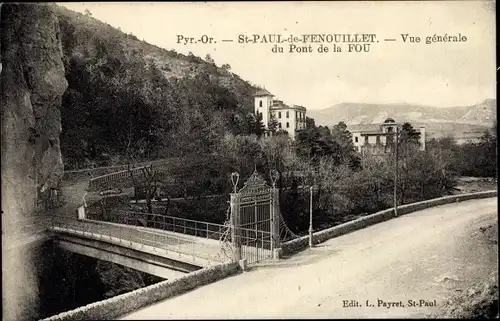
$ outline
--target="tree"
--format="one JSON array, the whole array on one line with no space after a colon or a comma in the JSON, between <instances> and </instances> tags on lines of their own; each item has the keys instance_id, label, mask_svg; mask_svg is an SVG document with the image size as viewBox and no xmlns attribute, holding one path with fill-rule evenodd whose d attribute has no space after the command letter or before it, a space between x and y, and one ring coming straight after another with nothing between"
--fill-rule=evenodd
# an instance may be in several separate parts
<instances>
[{"instance_id":1,"label":"tree","mask_svg":"<svg viewBox=\"0 0 500 321\"><path fill-rule=\"evenodd\" d=\"M489 177L496 177L497 171L497 150L496 123L495 123L492 130L486 131L477 142L470 142L459 146L455 157L456 161L455 165L457 168L459 173L464 176Z\"/></svg>"},{"instance_id":2,"label":"tree","mask_svg":"<svg viewBox=\"0 0 500 321\"><path fill-rule=\"evenodd\" d=\"M231 66L230 65L226 63L227 64L224 64L220 67L223 69L228 71L231 70Z\"/></svg>"},{"instance_id":3,"label":"tree","mask_svg":"<svg viewBox=\"0 0 500 321\"><path fill-rule=\"evenodd\" d=\"M335 158L338 164L341 162L341 150L340 145L333 140L331 136L323 136L317 126L298 132L296 139L296 151L298 156L304 159L309 159L316 165L321 157L329 156Z\"/></svg>"},{"instance_id":4,"label":"tree","mask_svg":"<svg viewBox=\"0 0 500 321\"><path fill-rule=\"evenodd\" d=\"M271 170L277 170L279 174L278 186L282 186L283 174L289 165L293 162L293 158L295 157L292 142L289 136L281 135L277 135L264 138L258 141L262 152L262 156L263 162L265 166L265 171L267 174Z\"/></svg>"},{"instance_id":5,"label":"tree","mask_svg":"<svg viewBox=\"0 0 500 321\"><path fill-rule=\"evenodd\" d=\"M316 127L314 119L306 116L306 128L314 128Z\"/></svg>"},{"instance_id":6,"label":"tree","mask_svg":"<svg viewBox=\"0 0 500 321\"><path fill-rule=\"evenodd\" d=\"M274 135L276 132L278 128L278 122L274 113L270 113L270 116L268 124L268 131L272 134Z\"/></svg>"},{"instance_id":7,"label":"tree","mask_svg":"<svg viewBox=\"0 0 500 321\"><path fill-rule=\"evenodd\" d=\"M157 191L157 187L158 173L154 170L152 164L148 167L143 167L141 171L143 175L143 189L145 196L147 207L148 213L153 213L152 205L152 201L155 196ZM152 216L148 217L148 222L152 222Z\"/></svg>"},{"instance_id":8,"label":"tree","mask_svg":"<svg viewBox=\"0 0 500 321\"><path fill-rule=\"evenodd\" d=\"M402 127L399 133L398 143L399 153L398 158L398 162L402 162L402 169L400 177L401 179L401 186L400 190L401 198L401 203L405 204L405 197L409 182L409 165L412 161L411 158L415 158L418 153L418 149L420 145L419 138L420 140L420 132L417 132L409 122L405 122Z\"/></svg>"},{"instance_id":9,"label":"tree","mask_svg":"<svg viewBox=\"0 0 500 321\"><path fill-rule=\"evenodd\" d=\"M214 61L210 54L207 53L205 57L205 61L210 63L214 63Z\"/></svg>"},{"instance_id":10,"label":"tree","mask_svg":"<svg viewBox=\"0 0 500 321\"><path fill-rule=\"evenodd\" d=\"M338 124L333 126L331 130L331 136L334 141L340 146L342 152L341 161L343 163L347 163L350 167L354 169L358 169L361 165L360 157L356 152L352 139L352 135L347 129L347 125L343 122L339 122Z\"/></svg>"},{"instance_id":11,"label":"tree","mask_svg":"<svg viewBox=\"0 0 500 321\"><path fill-rule=\"evenodd\" d=\"M252 123L253 121L253 125L251 128L251 133L256 135L260 138L265 132L265 126L263 122L263 117L262 113L257 112L257 113L254 117Z\"/></svg>"},{"instance_id":12,"label":"tree","mask_svg":"<svg viewBox=\"0 0 500 321\"><path fill-rule=\"evenodd\" d=\"M402 127L400 133L399 141L400 145L410 145L417 146L421 143L419 141L420 139L420 132L417 132L410 123L406 122L402 125Z\"/></svg>"}]
</instances>

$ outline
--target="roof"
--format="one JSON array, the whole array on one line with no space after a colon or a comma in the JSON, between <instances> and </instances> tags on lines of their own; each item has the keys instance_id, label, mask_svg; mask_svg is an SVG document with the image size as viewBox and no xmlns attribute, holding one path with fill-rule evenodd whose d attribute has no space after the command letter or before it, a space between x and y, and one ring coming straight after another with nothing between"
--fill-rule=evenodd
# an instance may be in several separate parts
<instances>
[{"instance_id":1,"label":"roof","mask_svg":"<svg viewBox=\"0 0 500 321\"><path fill-rule=\"evenodd\" d=\"M264 89L260 89L253 95L256 96L275 96L268 91L269 90Z\"/></svg>"},{"instance_id":2,"label":"roof","mask_svg":"<svg viewBox=\"0 0 500 321\"><path fill-rule=\"evenodd\" d=\"M355 125L348 125L347 128L351 133L370 132L380 132L380 124L357 124Z\"/></svg>"}]
</instances>

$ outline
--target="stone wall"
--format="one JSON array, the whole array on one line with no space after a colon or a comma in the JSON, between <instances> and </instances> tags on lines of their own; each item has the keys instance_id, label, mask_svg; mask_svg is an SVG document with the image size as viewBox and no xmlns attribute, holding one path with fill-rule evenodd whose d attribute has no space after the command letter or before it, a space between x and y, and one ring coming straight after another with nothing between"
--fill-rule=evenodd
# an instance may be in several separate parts
<instances>
[{"instance_id":1,"label":"stone wall","mask_svg":"<svg viewBox=\"0 0 500 321\"><path fill-rule=\"evenodd\" d=\"M363 228L368 226L388 220L395 217L393 208L392 208L368 215L355 220L330 228L313 233L313 244L317 244L332 238L346 234ZM493 191L489 191L459 195L447 196L430 200L404 205L398 207L398 215L404 215L431 207L457 202L469 200L493 197L497 197L497 190ZM309 241L309 236L305 236L283 243L282 246L282 254L286 256L295 253L308 247Z\"/></svg>"},{"instance_id":2,"label":"stone wall","mask_svg":"<svg viewBox=\"0 0 500 321\"><path fill-rule=\"evenodd\" d=\"M37 4L2 4L0 8L1 80L1 89L0 98L2 125L2 247L13 247L21 227L31 224L40 200L50 192L50 188L57 186L63 172L63 166L59 142L59 135L61 131L60 110L61 98L68 85L65 76L63 63L58 20L51 5ZM37 290L33 253L27 249L18 251L2 251L2 269L3 316L5 320L17 320L30 319L36 310Z\"/></svg>"},{"instance_id":3,"label":"stone wall","mask_svg":"<svg viewBox=\"0 0 500 321\"><path fill-rule=\"evenodd\" d=\"M161 300L186 292L199 286L205 285L219 280L231 275L235 274L240 271L238 263L228 263L196 271L174 280L168 280L105 300L87 305L71 311L65 312L43 320L44 321L90 320L109 320L114 319Z\"/></svg>"}]
</instances>

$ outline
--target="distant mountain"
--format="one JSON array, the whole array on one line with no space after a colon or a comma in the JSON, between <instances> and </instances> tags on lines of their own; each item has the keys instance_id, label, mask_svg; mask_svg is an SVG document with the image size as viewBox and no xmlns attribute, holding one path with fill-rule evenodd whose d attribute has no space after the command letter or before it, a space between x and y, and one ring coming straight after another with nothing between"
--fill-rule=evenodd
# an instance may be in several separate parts
<instances>
[{"instance_id":1,"label":"distant mountain","mask_svg":"<svg viewBox=\"0 0 500 321\"><path fill-rule=\"evenodd\" d=\"M450 107L442 108L427 106L407 104L374 104L352 103L343 103L321 110L312 110L308 112L310 117L314 118L317 124L324 125L334 125L341 121L349 125L381 123L388 117L394 118L397 122L441 123L463 123L490 126L496 118L496 100L492 99L488 99L478 104L470 106Z\"/></svg>"},{"instance_id":2,"label":"distant mountain","mask_svg":"<svg viewBox=\"0 0 500 321\"><path fill-rule=\"evenodd\" d=\"M430 137L439 137L451 135L457 137L463 136L469 133L482 132L491 127L496 119L496 99L487 99L482 102L471 106L463 106L442 108L427 106L407 104L374 104L352 103L343 103L321 110L312 110L308 111L308 116L314 118L316 124L330 126L334 125L341 121L345 122L351 130L363 129L364 125L382 123L385 119L390 117L394 119L398 122L409 122L416 127L425 125Z\"/></svg>"}]
</instances>

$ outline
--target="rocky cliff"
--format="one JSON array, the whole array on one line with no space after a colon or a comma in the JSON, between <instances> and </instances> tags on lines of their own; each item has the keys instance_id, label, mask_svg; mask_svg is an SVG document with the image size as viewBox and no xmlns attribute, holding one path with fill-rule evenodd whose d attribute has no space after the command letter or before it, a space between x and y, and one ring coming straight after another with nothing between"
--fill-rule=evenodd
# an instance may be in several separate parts
<instances>
[{"instance_id":1,"label":"rocky cliff","mask_svg":"<svg viewBox=\"0 0 500 321\"><path fill-rule=\"evenodd\" d=\"M3 292L4 320L19 320L32 318L36 298L37 280L33 275L36 268L29 250L14 249L8 252L5 247L14 246L17 240L27 238L18 231L37 213L37 202L56 185L63 172L63 167L59 142L61 127L60 110L61 98L68 85L65 78L58 20L51 5L23 4L2 4L1 9L1 82L2 150L2 220Z\"/></svg>"}]
</instances>

